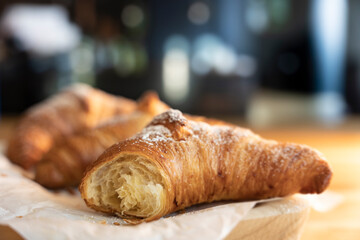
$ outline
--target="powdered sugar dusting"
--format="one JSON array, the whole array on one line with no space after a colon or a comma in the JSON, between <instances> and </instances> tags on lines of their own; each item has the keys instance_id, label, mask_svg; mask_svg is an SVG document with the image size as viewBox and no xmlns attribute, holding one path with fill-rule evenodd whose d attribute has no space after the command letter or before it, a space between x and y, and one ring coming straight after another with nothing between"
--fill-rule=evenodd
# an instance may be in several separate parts
<instances>
[{"instance_id":1,"label":"powdered sugar dusting","mask_svg":"<svg viewBox=\"0 0 360 240\"><path fill-rule=\"evenodd\" d=\"M173 141L171 133L169 129L162 125L150 125L142 130L141 132L133 137L135 139L137 139L145 141L151 144L158 142L160 142Z\"/></svg>"},{"instance_id":2,"label":"powdered sugar dusting","mask_svg":"<svg viewBox=\"0 0 360 240\"><path fill-rule=\"evenodd\" d=\"M141 141L145 141L151 144L155 144L158 142L164 142L175 141L172 132L166 126L172 123L180 123L180 126L186 128L185 132L190 132L191 137L203 140L207 139L207 136L211 136L215 135L217 137L211 137L212 143L217 146L220 145L227 145L232 144L238 141L240 137L245 137L250 136L251 132L244 129L234 129L234 127L225 125L210 125L205 122L188 120L183 116L181 112L177 110L172 109L155 117L151 123L138 134L133 137L133 138Z\"/></svg>"},{"instance_id":3,"label":"powdered sugar dusting","mask_svg":"<svg viewBox=\"0 0 360 240\"><path fill-rule=\"evenodd\" d=\"M176 122L180 122L184 120L184 118L179 110L171 109L155 117L154 118L152 122L158 123L162 123L169 122L169 123Z\"/></svg>"},{"instance_id":4,"label":"powdered sugar dusting","mask_svg":"<svg viewBox=\"0 0 360 240\"><path fill-rule=\"evenodd\" d=\"M237 142L240 137L246 137L250 135L250 131L238 131L238 129L234 129L233 127L224 125L210 125L204 122L194 122L192 125L193 137L197 137L201 135L214 134L218 137L212 138L212 139L216 145L229 144L233 142Z\"/></svg>"}]
</instances>

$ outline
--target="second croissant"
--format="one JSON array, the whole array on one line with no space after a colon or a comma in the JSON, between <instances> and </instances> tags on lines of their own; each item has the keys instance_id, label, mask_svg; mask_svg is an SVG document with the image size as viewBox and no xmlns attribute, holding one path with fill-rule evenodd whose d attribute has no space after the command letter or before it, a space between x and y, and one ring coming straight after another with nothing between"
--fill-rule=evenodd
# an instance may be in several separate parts
<instances>
[{"instance_id":1,"label":"second croissant","mask_svg":"<svg viewBox=\"0 0 360 240\"><path fill-rule=\"evenodd\" d=\"M151 121L153 117L169 109L167 105L160 100L155 92L145 92L138 102L136 110L129 114L114 119L96 128L64 138L52 147L49 151L36 166L35 180L42 185L48 188L60 188L76 186L79 184L83 173L88 165L97 159L97 158L105 149L118 142L134 135L147 125Z\"/></svg>"}]
</instances>

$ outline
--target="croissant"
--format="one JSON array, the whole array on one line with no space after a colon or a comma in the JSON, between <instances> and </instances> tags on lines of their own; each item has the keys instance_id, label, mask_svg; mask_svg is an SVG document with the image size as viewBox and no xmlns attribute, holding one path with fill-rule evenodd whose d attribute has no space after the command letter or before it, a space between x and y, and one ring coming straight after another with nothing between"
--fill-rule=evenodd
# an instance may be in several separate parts
<instances>
[{"instance_id":1,"label":"croissant","mask_svg":"<svg viewBox=\"0 0 360 240\"><path fill-rule=\"evenodd\" d=\"M266 140L246 129L227 125L212 125L199 121L188 120L178 110L170 110L155 117L151 123L138 134L107 149L87 171L82 180L80 187L81 196L89 207L99 211L116 214L129 223L135 224L145 221L152 221L173 212L196 204L224 200L251 200L281 197L296 193L320 193L328 186L332 173L328 164L321 154L307 146L290 143L281 143L270 140Z\"/></svg>"},{"instance_id":2,"label":"croissant","mask_svg":"<svg viewBox=\"0 0 360 240\"><path fill-rule=\"evenodd\" d=\"M112 145L120 141L132 136L141 130L157 115L169 109L167 105L160 101L156 93L152 92L146 92L140 99L138 103L137 110L132 113L112 120L94 129L90 130L64 138L53 146L44 156L42 160L36 164L35 171L35 181L48 188L61 188L65 187L78 186L81 180L83 172L90 163L96 160L103 151Z\"/></svg>"},{"instance_id":3,"label":"croissant","mask_svg":"<svg viewBox=\"0 0 360 240\"><path fill-rule=\"evenodd\" d=\"M120 97L116 97L99 90L93 88L84 84L75 84L69 88L34 106L27 111L17 127L14 134L10 140L7 150L7 155L11 161L27 169L31 167L42 158L43 154L47 152L55 141L60 138L82 130L92 128L109 119L115 116L126 114L134 111L136 107L136 103L134 101Z\"/></svg>"}]
</instances>

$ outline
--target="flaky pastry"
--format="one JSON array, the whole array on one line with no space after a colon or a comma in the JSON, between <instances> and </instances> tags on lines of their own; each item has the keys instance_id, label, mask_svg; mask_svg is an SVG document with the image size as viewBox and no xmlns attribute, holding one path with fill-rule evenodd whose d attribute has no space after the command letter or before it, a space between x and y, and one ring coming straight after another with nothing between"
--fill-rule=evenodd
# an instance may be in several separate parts
<instances>
[{"instance_id":1,"label":"flaky pastry","mask_svg":"<svg viewBox=\"0 0 360 240\"><path fill-rule=\"evenodd\" d=\"M54 144L50 150L46 153L41 161L36 164L35 171L35 180L42 185L49 188L60 188L76 186L80 183L83 173L88 165L96 160L103 151L112 145L132 136L141 130L157 115L169 109L169 107L160 100L155 92L148 92L143 94L137 104L137 109L130 114L121 116L112 120L93 129L69 136Z\"/></svg>"},{"instance_id":2,"label":"flaky pastry","mask_svg":"<svg viewBox=\"0 0 360 240\"><path fill-rule=\"evenodd\" d=\"M321 193L329 184L332 174L330 167L322 155L308 146L290 143L280 143L276 141L263 139L249 130L224 124L218 125L210 125L201 121L193 121L186 118L178 110L171 110L159 115L145 128L138 134L107 149L87 171L82 180L80 190L82 197L88 206L99 211L116 214L128 222L135 224L145 221L152 221L173 212L196 204L224 200L231 200L240 201L281 197L296 193Z\"/></svg>"},{"instance_id":3,"label":"flaky pastry","mask_svg":"<svg viewBox=\"0 0 360 240\"><path fill-rule=\"evenodd\" d=\"M92 128L113 117L129 113L134 111L136 107L136 102L122 97L113 96L84 84L75 84L50 98L30 108L20 122L9 142L7 151L7 155L11 161L27 169L31 167L42 158L43 154L49 150L55 141L63 137L83 130Z\"/></svg>"}]
</instances>

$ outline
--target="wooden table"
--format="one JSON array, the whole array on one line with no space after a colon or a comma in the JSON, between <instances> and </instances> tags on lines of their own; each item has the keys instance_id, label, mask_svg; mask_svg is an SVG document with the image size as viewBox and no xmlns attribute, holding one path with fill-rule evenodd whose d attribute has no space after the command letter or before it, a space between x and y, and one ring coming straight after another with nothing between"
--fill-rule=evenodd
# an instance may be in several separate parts
<instances>
[{"instance_id":1,"label":"wooden table","mask_svg":"<svg viewBox=\"0 0 360 240\"><path fill-rule=\"evenodd\" d=\"M306 225L301 239L306 240L324 239L328 240L343 239L351 239L355 240L360 239L360 119L352 119L333 129L326 129L322 127L306 126L295 126L279 127L271 129L263 129L253 130L264 137L282 141L288 141L306 144L318 149L320 151L325 154L333 169L334 175L329 189L343 196L343 201L336 207L330 211L323 213L312 211L309 219ZM0 140L6 141L10 137L18 118L16 117L4 117L0 123ZM3 229L0 226L0 234Z\"/></svg>"}]
</instances>

